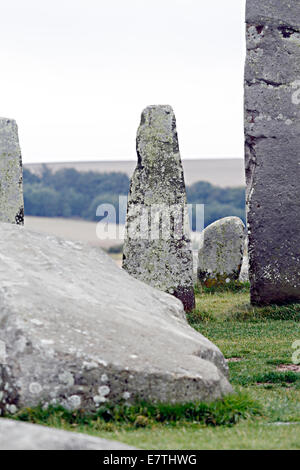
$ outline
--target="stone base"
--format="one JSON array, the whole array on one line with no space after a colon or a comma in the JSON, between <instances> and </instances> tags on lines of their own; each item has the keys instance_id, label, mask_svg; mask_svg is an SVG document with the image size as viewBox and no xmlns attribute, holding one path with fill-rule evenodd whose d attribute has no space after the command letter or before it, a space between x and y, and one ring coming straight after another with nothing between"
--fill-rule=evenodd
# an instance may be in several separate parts
<instances>
[{"instance_id":1,"label":"stone base","mask_svg":"<svg viewBox=\"0 0 300 470\"><path fill-rule=\"evenodd\" d=\"M195 299L194 290L192 287L188 288L184 287L178 287L174 292L174 296L179 299L183 303L184 309L187 313L188 312L192 311L195 307Z\"/></svg>"},{"instance_id":2,"label":"stone base","mask_svg":"<svg viewBox=\"0 0 300 470\"><path fill-rule=\"evenodd\" d=\"M251 285L251 304L260 306L273 304L282 305L292 303L296 303L300 302L300 297L299 288L293 288L292 286L284 285L280 286L264 282L258 282Z\"/></svg>"}]
</instances>

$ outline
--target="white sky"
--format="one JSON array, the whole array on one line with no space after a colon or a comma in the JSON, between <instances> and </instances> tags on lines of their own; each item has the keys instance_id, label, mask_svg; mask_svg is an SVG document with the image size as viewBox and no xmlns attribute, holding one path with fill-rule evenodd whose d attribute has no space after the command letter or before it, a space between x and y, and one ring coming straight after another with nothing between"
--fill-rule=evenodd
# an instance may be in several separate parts
<instances>
[{"instance_id":1,"label":"white sky","mask_svg":"<svg viewBox=\"0 0 300 470\"><path fill-rule=\"evenodd\" d=\"M17 119L24 162L126 159L136 159L135 136L142 109L149 104L169 104L173 106L177 119L181 153L183 158L214 157L243 157L243 72L244 50L244 16L245 0L16 0L2 1L0 13L1 82L0 93L0 115Z\"/></svg>"}]
</instances>

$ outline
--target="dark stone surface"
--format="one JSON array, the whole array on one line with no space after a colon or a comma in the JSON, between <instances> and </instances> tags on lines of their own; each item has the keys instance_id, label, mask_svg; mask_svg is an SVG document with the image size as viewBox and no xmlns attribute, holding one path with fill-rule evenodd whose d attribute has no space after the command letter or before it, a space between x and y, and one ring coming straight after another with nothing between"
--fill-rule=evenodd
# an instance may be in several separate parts
<instances>
[{"instance_id":1,"label":"dark stone surface","mask_svg":"<svg viewBox=\"0 0 300 470\"><path fill-rule=\"evenodd\" d=\"M188 312L194 309L195 307L195 299L194 288L192 287L177 287L179 288L175 289L173 294L176 298L180 299L183 304L184 310Z\"/></svg>"},{"instance_id":2,"label":"dark stone surface","mask_svg":"<svg viewBox=\"0 0 300 470\"><path fill-rule=\"evenodd\" d=\"M277 304L300 301L300 106L300 2L288 0L248 0L246 17L247 55L245 70L245 156L247 187L247 214L249 241L251 300L253 304Z\"/></svg>"}]
</instances>

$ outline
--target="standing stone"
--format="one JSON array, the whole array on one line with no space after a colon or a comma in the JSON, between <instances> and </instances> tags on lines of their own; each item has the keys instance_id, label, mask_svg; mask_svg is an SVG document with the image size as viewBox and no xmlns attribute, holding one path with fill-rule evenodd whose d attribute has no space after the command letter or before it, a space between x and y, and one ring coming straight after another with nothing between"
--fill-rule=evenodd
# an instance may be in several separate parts
<instances>
[{"instance_id":1,"label":"standing stone","mask_svg":"<svg viewBox=\"0 0 300 470\"><path fill-rule=\"evenodd\" d=\"M247 56L245 70L245 156L247 187L247 214L249 234L250 279L251 285L251 303L256 304L286 303L300 300L300 2L295 0L248 0L246 16Z\"/></svg>"},{"instance_id":2,"label":"standing stone","mask_svg":"<svg viewBox=\"0 0 300 470\"><path fill-rule=\"evenodd\" d=\"M134 277L150 285L175 296L183 302L186 311L193 309L195 305L193 285L193 261L189 234L184 177L179 148L175 116L173 110L170 106L149 106L143 111L139 128L137 134L137 149L138 163L132 178L127 210L126 233L123 254L123 268Z\"/></svg>"},{"instance_id":3,"label":"standing stone","mask_svg":"<svg viewBox=\"0 0 300 470\"><path fill-rule=\"evenodd\" d=\"M3 222L18 224L23 224L24 220L24 205L23 198L22 175L22 160L18 137L18 130L16 122L13 120L5 118L0 118L0 221Z\"/></svg>"},{"instance_id":4,"label":"standing stone","mask_svg":"<svg viewBox=\"0 0 300 470\"><path fill-rule=\"evenodd\" d=\"M213 223L206 228L203 233L203 242L198 255L198 279L208 287L223 284L227 282L239 279L240 271L242 266L245 234L245 227L241 219L237 217L225 217Z\"/></svg>"}]
</instances>

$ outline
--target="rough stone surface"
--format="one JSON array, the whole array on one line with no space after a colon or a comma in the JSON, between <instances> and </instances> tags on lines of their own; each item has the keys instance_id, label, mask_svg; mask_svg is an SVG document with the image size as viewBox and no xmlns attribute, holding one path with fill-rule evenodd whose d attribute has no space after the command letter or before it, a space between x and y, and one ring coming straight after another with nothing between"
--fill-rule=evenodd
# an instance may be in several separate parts
<instances>
[{"instance_id":1,"label":"rough stone surface","mask_svg":"<svg viewBox=\"0 0 300 470\"><path fill-rule=\"evenodd\" d=\"M300 187L299 183L300 177L300 2L293 0L248 0L246 16L247 56L245 70L245 155L247 186L247 212L249 236L251 299L253 304L283 303L300 300Z\"/></svg>"},{"instance_id":2,"label":"rough stone surface","mask_svg":"<svg viewBox=\"0 0 300 470\"><path fill-rule=\"evenodd\" d=\"M209 287L216 284L225 283L239 278L243 257L245 234L245 227L241 219L237 217L227 217L219 220L208 226L203 232L203 243L198 255L198 280Z\"/></svg>"},{"instance_id":3,"label":"rough stone surface","mask_svg":"<svg viewBox=\"0 0 300 470\"><path fill-rule=\"evenodd\" d=\"M178 299L138 281L119 268L110 257L101 250L79 243L61 240L51 236L31 232L22 227L8 224L0 224L0 345L6 344L6 353L2 352L2 365L0 369L0 408L4 412L14 413L18 409L25 406L56 404L72 409L81 408L94 411L103 403L145 399L149 401L180 402L195 400L212 400L232 391L227 379L227 365L219 349L203 336L188 326L182 304Z\"/></svg>"},{"instance_id":4,"label":"rough stone surface","mask_svg":"<svg viewBox=\"0 0 300 470\"><path fill-rule=\"evenodd\" d=\"M13 120L5 118L0 118L0 222L4 222L18 224L23 224L24 220L24 207L23 196L22 173L22 160L18 137L18 130L16 122Z\"/></svg>"},{"instance_id":5,"label":"rough stone surface","mask_svg":"<svg viewBox=\"0 0 300 470\"><path fill-rule=\"evenodd\" d=\"M194 309L195 303L193 284L193 260L190 242L186 202L186 194L183 170L179 150L175 116L173 110L170 106L150 106L143 111L139 128L137 134L137 149L138 163L132 178L128 203L127 214L126 233L123 254L123 267L128 273L150 285L173 295L182 301L186 310ZM156 227L160 227L160 231L152 228L157 221ZM158 215L163 210L163 216Z\"/></svg>"},{"instance_id":6,"label":"rough stone surface","mask_svg":"<svg viewBox=\"0 0 300 470\"><path fill-rule=\"evenodd\" d=\"M245 240L242 265L240 272L239 279L240 282L249 282L249 265L248 246L248 239L246 236Z\"/></svg>"},{"instance_id":7,"label":"rough stone surface","mask_svg":"<svg viewBox=\"0 0 300 470\"><path fill-rule=\"evenodd\" d=\"M115 441L111 441L90 436L83 434L54 429L34 424L24 423L12 420L0 418L0 450L129 450L133 448L121 443Z\"/></svg>"}]
</instances>

